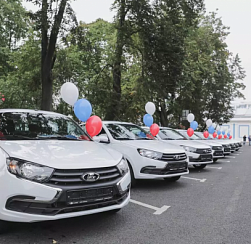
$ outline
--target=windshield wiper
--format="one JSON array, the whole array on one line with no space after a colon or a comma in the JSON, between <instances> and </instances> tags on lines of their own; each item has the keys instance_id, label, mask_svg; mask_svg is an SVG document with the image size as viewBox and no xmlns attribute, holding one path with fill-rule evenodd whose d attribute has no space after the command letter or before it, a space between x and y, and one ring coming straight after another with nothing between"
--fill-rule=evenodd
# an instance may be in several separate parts
<instances>
[{"instance_id":1,"label":"windshield wiper","mask_svg":"<svg viewBox=\"0 0 251 244\"><path fill-rule=\"evenodd\" d=\"M45 140L49 140L53 139L58 140L68 140L81 141L76 137L77 138L65 136L40 136L36 138L39 138L37 139Z\"/></svg>"},{"instance_id":2,"label":"windshield wiper","mask_svg":"<svg viewBox=\"0 0 251 244\"><path fill-rule=\"evenodd\" d=\"M155 139L145 138L138 138L135 140L153 140Z\"/></svg>"},{"instance_id":3,"label":"windshield wiper","mask_svg":"<svg viewBox=\"0 0 251 244\"><path fill-rule=\"evenodd\" d=\"M36 137L32 137L20 135L5 135L7 136L3 136L9 139L16 140L14 139L27 140L36 140Z\"/></svg>"},{"instance_id":4,"label":"windshield wiper","mask_svg":"<svg viewBox=\"0 0 251 244\"><path fill-rule=\"evenodd\" d=\"M174 140L176 139L170 138L165 138L162 140Z\"/></svg>"},{"instance_id":5,"label":"windshield wiper","mask_svg":"<svg viewBox=\"0 0 251 244\"><path fill-rule=\"evenodd\" d=\"M116 138L116 140L134 140L136 139L128 138Z\"/></svg>"}]
</instances>

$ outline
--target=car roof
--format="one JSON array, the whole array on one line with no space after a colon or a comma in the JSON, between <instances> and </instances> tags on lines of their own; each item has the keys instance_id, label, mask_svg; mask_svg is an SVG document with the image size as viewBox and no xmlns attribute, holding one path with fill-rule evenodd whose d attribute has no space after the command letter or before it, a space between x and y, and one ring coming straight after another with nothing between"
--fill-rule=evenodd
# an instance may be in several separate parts
<instances>
[{"instance_id":1,"label":"car roof","mask_svg":"<svg viewBox=\"0 0 251 244\"><path fill-rule=\"evenodd\" d=\"M64 117L68 117L62 114L49 111L38 110L26 109L0 109L0 113L27 113L39 114L43 113L41 114L55 115L59 115Z\"/></svg>"},{"instance_id":2,"label":"car roof","mask_svg":"<svg viewBox=\"0 0 251 244\"><path fill-rule=\"evenodd\" d=\"M134 123L128 122L114 121L101 121L105 124L132 124ZM135 125L136 124L134 124L134 125Z\"/></svg>"}]
</instances>

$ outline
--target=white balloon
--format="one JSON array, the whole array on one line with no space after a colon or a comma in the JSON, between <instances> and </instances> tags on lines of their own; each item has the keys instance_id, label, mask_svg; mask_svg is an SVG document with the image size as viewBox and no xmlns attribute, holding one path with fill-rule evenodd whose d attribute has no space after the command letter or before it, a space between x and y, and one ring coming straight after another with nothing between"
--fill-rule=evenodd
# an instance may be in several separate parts
<instances>
[{"instance_id":1,"label":"white balloon","mask_svg":"<svg viewBox=\"0 0 251 244\"><path fill-rule=\"evenodd\" d=\"M61 88L61 98L68 104L73 106L78 99L79 95L79 91L76 85L70 82L67 82L63 84Z\"/></svg>"},{"instance_id":2,"label":"white balloon","mask_svg":"<svg viewBox=\"0 0 251 244\"><path fill-rule=\"evenodd\" d=\"M153 115L155 113L156 109L155 104L151 102L147 102L145 106L145 109L148 114Z\"/></svg>"},{"instance_id":3,"label":"white balloon","mask_svg":"<svg viewBox=\"0 0 251 244\"><path fill-rule=\"evenodd\" d=\"M212 120L210 119L209 118L206 122L207 127L210 127L212 124Z\"/></svg>"},{"instance_id":4,"label":"white balloon","mask_svg":"<svg viewBox=\"0 0 251 244\"><path fill-rule=\"evenodd\" d=\"M194 121L195 118L194 114L191 113L187 115L187 118L188 122L192 123L190 122Z\"/></svg>"},{"instance_id":5,"label":"white balloon","mask_svg":"<svg viewBox=\"0 0 251 244\"><path fill-rule=\"evenodd\" d=\"M216 129L219 130L221 129L219 125L217 125Z\"/></svg>"},{"instance_id":6,"label":"white balloon","mask_svg":"<svg viewBox=\"0 0 251 244\"><path fill-rule=\"evenodd\" d=\"M216 128L216 124L214 123L211 125L215 128Z\"/></svg>"}]
</instances>

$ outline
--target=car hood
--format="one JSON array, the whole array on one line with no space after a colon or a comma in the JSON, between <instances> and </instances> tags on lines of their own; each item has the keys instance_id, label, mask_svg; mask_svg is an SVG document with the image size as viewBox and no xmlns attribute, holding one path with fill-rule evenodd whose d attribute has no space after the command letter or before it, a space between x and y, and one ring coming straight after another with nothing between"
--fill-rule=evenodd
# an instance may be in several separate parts
<instances>
[{"instance_id":1,"label":"car hood","mask_svg":"<svg viewBox=\"0 0 251 244\"><path fill-rule=\"evenodd\" d=\"M205 149L210 148L210 146L206 144L203 144L203 143L192 140L166 140L168 141L164 141L162 142L167 142L173 144L173 145L186 146L192 147L200 149Z\"/></svg>"},{"instance_id":2,"label":"car hood","mask_svg":"<svg viewBox=\"0 0 251 244\"><path fill-rule=\"evenodd\" d=\"M9 156L33 162L39 164L47 166L58 169L78 169L85 168L108 167L118 164L122 157L123 156L119 152L115 151L95 142L89 141L69 141L47 140L31 140L23 141L1 141L0 146Z\"/></svg>"},{"instance_id":3,"label":"car hood","mask_svg":"<svg viewBox=\"0 0 251 244\"><path fill-rule=\"evenodd\" d=\"M206 144L210 146L221 146L221 144L216 142L212 140L198 140L198 142L200 142L204 144Z\"/></svg>"},{"instance_id":4,"label":"car hood","mask_svg":"<svg viewBox=\"0 0 251 244\"><path fill-rule=\"evenodd\" d=\"M163 141L155 140L132 140L128 141L123 141L122 144L124 144L135 147L136 148L146 149L160 152L165 153L185 153L185 150L177 145L178 146L174 145L168 143L168 146L167 144L162 142Z\"/></svg>"}]
</instances>

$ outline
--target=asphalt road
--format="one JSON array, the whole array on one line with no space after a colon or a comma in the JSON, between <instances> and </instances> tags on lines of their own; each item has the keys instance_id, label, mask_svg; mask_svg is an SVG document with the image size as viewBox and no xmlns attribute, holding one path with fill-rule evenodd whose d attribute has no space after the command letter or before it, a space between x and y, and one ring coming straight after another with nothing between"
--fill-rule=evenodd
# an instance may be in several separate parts
<instances>
[{"instance_id":1,"label":"asphalt road","mask_svg":"<svg viewBox=\"0 0 251 244\"><path fill-rule=\"evenodd\" d=\"M245 146L231 157L222 160L201 171L191 169L188 178L181 178L177 183L168 183L162 180L154 181L141 181L131 192L131 199L158 208L166 205L171 207L159 215L154 214L155 210L147 207L132 203L115 215L102 214L58 221L32 224L12 224L9 232L0 236L0 244L44 243L65 244L75 243L80 244L90 243L115 244L121 243L126 244L149 244L167 243L174 244L251 244L251 238L251 159L251 147Z\"/></svg>"}]
</instances>

